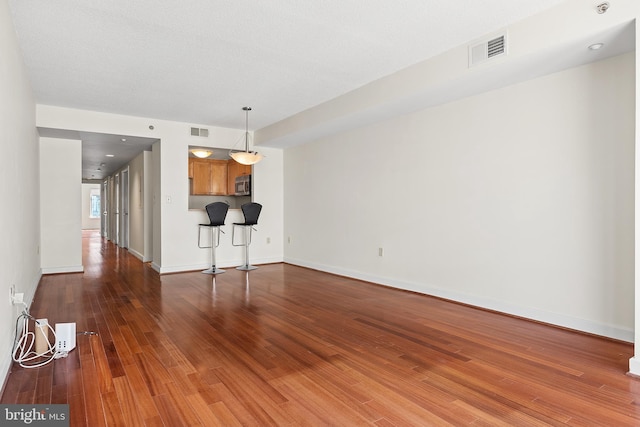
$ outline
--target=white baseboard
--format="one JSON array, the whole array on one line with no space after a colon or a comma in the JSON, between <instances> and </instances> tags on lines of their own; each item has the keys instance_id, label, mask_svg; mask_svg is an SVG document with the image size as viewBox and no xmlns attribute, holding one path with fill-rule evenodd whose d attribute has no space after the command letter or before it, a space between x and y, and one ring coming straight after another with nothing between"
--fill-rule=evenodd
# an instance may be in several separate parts
<instances>
[{"instance_id":1,"label":"white baseboard","mask_svg":"<svg viewBox=\"0 0 640 427\"><path fill-rule=\"evenodd\" d=\"M84 268L83 264L78 266L74 266L52 267L41 268L43 274L50 274L73 273L80 273L84 272Z\"/></svg>"},{"instance_id":2,"label":"white baseboard","mask_svg":"<svg viewBox=\"0 0 640 427\"><path fill-rule=\"evenodd\" d=\"M211 266L208 264L197 264L174 266L162 266L162 267L152 264L152 268L162 274L175 273L192 271L205 270ZM279 263L284 261L281 257L275 257L271 258L261 258L251 259L250 261L252 265ZM223 269L228 268L234 268L243 264L244 260L232 260L230 261L221 261L216 266Z\"/></svg>"},{"instance_id":3,"label":"white baseboard","mask_svg":"<svg viewBox=\"0 0 640 427\"><path fill-rule=\"evenodd\" d=\"M140 253L134 249L130 248L128 248L129 253L130 253L137 258L143 262L147 262L151 260L147 258L142 254Z\"/></svg>"},{"instance_id":4,"label":"white baseboard","mask_svg":"<svg viewBox=\"0 0 640 427\"><path fill-rule=\"evenodd\" d=\"M285 257L284 262L321 271L391 287L420 293L503 313L562 327L628 342L634 342L634 330L569 316L559 313L555 313L528 307L515 305L510 303L472 295L460 293L420 283L415 283L367 274L357 271L309 262L293 258Z\"/></svg>"},{"instance_id":5,"label":"white baseboard","mask_svg":"<svg viewBox=\"0 0 640 427\"><path fill-rule=\"evenodd\" d=\"M636 358L637 357L632 357L629 361L629 374L640 377L640 359Z\"/></svg>"}]
</instances>

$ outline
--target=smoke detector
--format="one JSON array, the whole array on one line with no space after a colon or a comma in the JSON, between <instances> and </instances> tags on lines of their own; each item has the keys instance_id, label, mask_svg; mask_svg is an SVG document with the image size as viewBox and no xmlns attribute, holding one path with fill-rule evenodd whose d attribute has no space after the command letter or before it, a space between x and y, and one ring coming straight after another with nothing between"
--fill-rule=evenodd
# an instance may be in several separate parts
<instances>
[{"instance_id":1,"label":"smoke detector","mask_svg":"<svg viewBox=\"0 0 640 427\"><path fill-rule=\"evenodd\" d=\"M602 3L601 3L596 6L596 10L598 14L603 14L609 9L610 5L608 2L604 2Z\"/></svg>"}]
</instances>

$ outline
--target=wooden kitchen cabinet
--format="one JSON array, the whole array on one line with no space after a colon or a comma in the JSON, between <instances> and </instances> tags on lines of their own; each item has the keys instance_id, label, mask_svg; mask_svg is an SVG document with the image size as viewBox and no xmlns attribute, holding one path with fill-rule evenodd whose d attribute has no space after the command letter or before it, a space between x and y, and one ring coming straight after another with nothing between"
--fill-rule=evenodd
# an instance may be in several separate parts
<instances>
[{"instance_id":1,"label":"wooden kitchen cabinet","mask_svg":"<svg viewBox=\"0 0 640 427\"><path fill-rule=\"evenodd\" d=\"M235 183L236 177L244 175L251 175L251 166L241 164L232 159L228 161L228 177L227 188L230 194L234 194L235 190Z\"/></svg>"},{"instance_id":2,"label":"wooden kitchen cabinet","mask_svg":"<svg viewBox=\"0 0 640 427\"><path fill-rule=\"evenodd\" d=\"M216 195L227 195L228 193L227 189L228 163L226 160L211 160L211 194Z\"/></svg>"},{"instance_id":3,"label":"wooden kitchen cabinet","mask_svg":"<svg viewBox=\"0 0 640 427\"><path fill-rule=\"evenodd\" d=\"M191 185L191 195L228 195L227 189L228 173L226 160L204 159L191 158L190 161L189 173L192 180Z\"/></svg>"}]
</instances>

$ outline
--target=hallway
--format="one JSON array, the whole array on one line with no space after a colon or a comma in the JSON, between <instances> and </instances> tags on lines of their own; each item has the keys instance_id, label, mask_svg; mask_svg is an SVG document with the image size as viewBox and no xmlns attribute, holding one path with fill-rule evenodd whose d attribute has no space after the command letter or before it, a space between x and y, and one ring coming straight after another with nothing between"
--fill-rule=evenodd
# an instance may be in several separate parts
<instances>
[{"instance_id":1,"label":"hallway","mask_svg":"<svg viewBox=\"0 0 640 427\"><path fill-rule=\"evenodd\" d=\"M30 312L36 317L47 317L51 323L77 322L77 347L67 357L38 369L12 368L1 403L69 403L72 426L293 425L505 425L530 426L555 425L605 425L628 426L640 424L640 381L626 375L626 364L633 351L632 345L577 333L437 299L284 264L264 265L249 274L233 269L215 277L195 272L159 276L151 267L91 231L83 234L84 273L43 276Z\"/></svg>"}]
</instances>

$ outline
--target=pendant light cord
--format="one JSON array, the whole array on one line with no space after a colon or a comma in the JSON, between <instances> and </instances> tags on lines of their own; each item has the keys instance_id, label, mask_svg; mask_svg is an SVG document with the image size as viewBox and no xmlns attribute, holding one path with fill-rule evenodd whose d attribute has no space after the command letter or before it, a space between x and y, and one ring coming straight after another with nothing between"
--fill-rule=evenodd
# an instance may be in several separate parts
<instances>
[{"instance_id":1,"label":"pendant light cord","mask_svg":"<svg viewBox=\"0 0 640 427\"><path fill-rule=\"evenodd\" d=\"M248 115L250 110L251 112L251 107L243 107L243 109L246 113L246 117L245 136L245 152L249 152L248 147Z\"/></svg>"}]
</instances>

